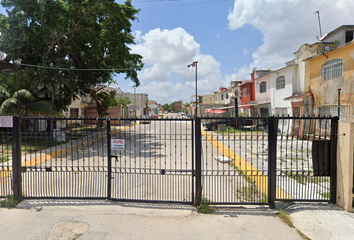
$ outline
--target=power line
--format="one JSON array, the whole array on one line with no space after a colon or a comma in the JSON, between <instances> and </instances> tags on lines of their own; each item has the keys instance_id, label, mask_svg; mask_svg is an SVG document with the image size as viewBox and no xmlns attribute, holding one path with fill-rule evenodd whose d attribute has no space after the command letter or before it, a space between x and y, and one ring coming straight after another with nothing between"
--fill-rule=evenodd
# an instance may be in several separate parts
<instances>
[{"instance_id":1,"label":"power line","mask_svg":"<svg viewBox=\"0 0 354 240\"><path fill-rule=\"evenodd\" d=\"M47 69L58 70L75 71L113 71L111 72L117 71L121 71L136 70L140 70L140 68L129 68L107 69L85 69L67 68L49 67L41 66L37 65L25 64L21 63L21 66L24 66L33 67Z\"/></svg>"}]
</instances>

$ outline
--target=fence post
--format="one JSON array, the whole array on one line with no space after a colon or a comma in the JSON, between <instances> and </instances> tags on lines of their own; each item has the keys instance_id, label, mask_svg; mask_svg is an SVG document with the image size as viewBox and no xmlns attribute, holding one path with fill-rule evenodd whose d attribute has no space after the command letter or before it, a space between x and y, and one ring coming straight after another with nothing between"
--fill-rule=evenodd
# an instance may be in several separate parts
<instances>
[{"instance_id":1,"label":"fence post","mask_svg":"<svg viewBox=\"0 0 354 240\"><path fill-rule=\"evenodd\" d=\"M16 199L18 199L22 197L22 186L21 165L21 120L19 117L15 116L13 118L12 139L12 166L13 170L12 183L12 187L15 200Z\"/></svg>"},{"instance_id":2,"label":"fence post","mask_svg":"<svg viewBox=\"0 0 354 240\"><path fill-rule=\"evenodd\" d=\"M331 168L330 187L330 202L334 204L336 204L337 192L337 145L338 127L338 123L339 117L334 117L332 118L331 119L331 157L330 155L331 163Z\"/></svg>"},{"instance_id":3,"label":"fence post","mask_svg":"<svg viewBox=\"0 0 354 240\"><path fill-rule=\"evenodd\" d=\"M112 173L112 166L111 143L111 120L109 119L107 119L107 154L108 158L107 175L107 199L110 200L111 198Z\"/></svg>"},{"instance_id":4,"label":"fence post","mask_svg":"<svg viewBox=\"0 0 354 240\"><path fill-rule=\"evenodd\" d=\"M276 164L277 160L276 157L277 141L278 119L278 118L273 117L269 117L268 120L269 121L268 126L269 126L268 131L268 203L270 207L270 208L274 209L275 207L276 193Z\"/></svg>"},{"instance_id":5,"label":"fence post","mask_svg":"<svg viewBox=\"0 0 354 240\"><path fill-rule=\"evenodd\" d=\"M201 146L202 148L201 141L201 119L198 117L196 117L195 120L195 156L196 172L195 177L196 175L196 200L195 205L197 205L200 203L202 194L202 190L201 171Z\"/></svg>"}]
</instances>

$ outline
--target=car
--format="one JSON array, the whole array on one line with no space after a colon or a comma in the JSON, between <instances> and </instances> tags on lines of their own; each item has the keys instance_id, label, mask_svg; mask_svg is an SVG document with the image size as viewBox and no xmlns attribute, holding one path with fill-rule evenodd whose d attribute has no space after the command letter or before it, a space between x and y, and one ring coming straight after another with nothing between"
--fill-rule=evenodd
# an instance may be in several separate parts
<instances>
[{"instance_id":1,"label":"car","mask_svg":"<svg viewBox=\"0 0 354 240\"><path fill-rule=\"evenodd\" d=\"M218 125L221 124L225 124L226 126L230 126L234 128L235 128L236 124L237 124L237 129L243 129L248 127L246 126L252 126L254 123L252 119L241 119L237 120L237 123L236 122L234 119L215 119L211 121L203 123L203 127L207 130L209 131L213 131L216 130Z\"/></svg>"},{"instance_id":2,"label":"car","mask_svg":"<svg viewBox=\"0 0 354 240\"><path fill-rule=\"evenodd\" d=\"M182 112L179 112L178 114L178 118L184 119L185 117L186 119L186 114Z\"/></svg>"},{"instance_id":3,"label":"car","mask_svg":"<svg viewBox=\"0 0 354 240\"><path fill-rule=\"evenodd\" d=\"M163 112L159 112L158 116L163 116Z\"/></svg>"},{"instance_id":4,"label":"car","mask_svg":"<svg viewBox=\"0 0 354 240\"><path fill-rule=\"evenodd\" d=\"M156 114L151 114L151 119L158 119L158 115Z\"/></svg>"},{"instance_id":5,"label":"car","mask_svg":"<svg viewBox=\"0 0 354 240\"><path fill-rule=\"evenodd\" d=\"M168 111L166 109L164 113L167 114L168 114Z\"/></svg>"}]
</instances>

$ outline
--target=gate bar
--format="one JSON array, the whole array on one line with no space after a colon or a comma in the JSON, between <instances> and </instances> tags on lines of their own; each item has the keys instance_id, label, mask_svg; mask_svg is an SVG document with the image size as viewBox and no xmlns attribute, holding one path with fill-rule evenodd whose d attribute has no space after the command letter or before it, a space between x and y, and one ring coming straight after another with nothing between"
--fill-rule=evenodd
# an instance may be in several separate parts
<instances>
[{"instance_id":1,"label":"gate bar","mask_svg":"<svg viewBox=\"0 0 354 240\"><path fill-rule=\"evenodd\" d=\"M276 168L277 160L276 156L277 144L277 138L278 122L278 118L273 117L269 117L268 119L269 123L268 134L268 203L270 207L270 208L275 209L276 191Z\"/></svg>"},{"instance_id":2,"label":"gate bar","mask_svg":"<svg viewBox=\"0 0 354 240\"><path fill-rule=\"evenodd\" d=\"M111 200L111 196L112 180L112 164L111 157L112 159L111 150L111 120L109 119L107 119L107 156L108 165L107 178L107 199L110 200ZM114 157L116 157L115 155Z\"/></svg>"},{"instance_id":3,"label":"gate bar","mask_svg":"<svg viewBox=\"0 0 354 240\"><path fill-rule=\"evenodd\" d=\"M201 138L202 134L201 133L201 119L198 117L196 117L195 120L195 157L196 169L195 167L196 173L196 200L195 205L197 205L199 204L201 200L202 190L201 171L201 147L202 149Z\"/></svg>"},{"instance_id":4,"label":"gate bar","mask_svg":"<svg viewBox=\"0 0 354 240\"><path fill-rule=\"evenodd\" d=\"M330 155L331 161L331 167L330 172L331 170L330 185L330 202L336 205L337 191L337 145L338 127L338 123L339 117L333 117L331 120L331 157Z\"/></svg>"},{"instance_id":5,"label":"gate bar","mask_svg":"<svg viewBox=\"0 0 354 240\"><path fill-rule=\"evenodd\" d=\"M12 186L14 197L16 199L18 199L22 197L22 186L21 165L21 120L19 117L15 116L13 118L12 139L12 165L13 169Z\"/></svg>"}]
</instances>

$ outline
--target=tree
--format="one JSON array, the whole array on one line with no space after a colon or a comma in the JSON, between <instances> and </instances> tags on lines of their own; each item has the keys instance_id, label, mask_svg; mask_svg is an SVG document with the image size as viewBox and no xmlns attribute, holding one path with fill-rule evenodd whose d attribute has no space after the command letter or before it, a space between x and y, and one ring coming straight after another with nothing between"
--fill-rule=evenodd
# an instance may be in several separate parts
<instances>
[{"instance_id":1,"label":"tree","mask_svg":"<svg viewBox=\"0 0 354 240\"><path fill-rule=\"evenodd\" d=\"M100 84L105 84L113 82L113 75L123 73L139 87L137 72L143 67L142 56L131 53L129 45L134 44L134 38L131 32L132 21L136 20L136 14L140 11L131 5L131 0L127 0L124 4L115 3L114 0L70 0L32 1L4 0L0 3L6 8L8 16L0 15L0 49L7 54L6 60L22 59L23 64L44 66L49 68L34 68L23 65L36 88L41 90L47 101L52 101L55 105L57 111L64 110L78 94L82 95L89 94L92 88ZM87 71L73 71L69 69L87 69ZM113 69L105 72L103 69Z\"/></svg>"},{"instance_id":2,"label":"tree","mask_svg":"<svg viewBox=\"0 0 354 240\"><path fill-rule=\"evenodd\" d=\"M118 103L120 103L121 104L123 108L127 108L128 106L131 102L129 99L125 99L121 98L119 100L118 98Z\"/></svg>"},{"instance_id":3,"label":"tree","mask_svg":"<svg viewBox=\"0 0 354 240\"><path fill-rule=\"evenodd\" d=\"M183 106L183 107L186 111L188 107L189 108L191 104L192 103L184 103Z\"/></svg>"},{"instance_id":4,"label":"tree","mask_svg":"<svg viewBox=\"0 0 354 240\"><path fill-rule=\"evenodd\" d=\"M54 105L50 102L42 100L34 95L30 90L31 83L26 74L23 70L20 70L18 74L19 76L19 88L17 91L17 78L16 73L12 73L9 75L4 74L0 74L0 114L8 113L12 114L16 114L20 116L31 115L58 115L58 113L54 111Z\"/></svg>"},{"instance_id":5,"label":"tree","mask_svg":"<svg viewBox=\"0 0 354 240\"><path fill-rule=\"evenodd\" d=\"M162 108L164 111L169 110L169 106L168 103L165 103L162 107Z\"/></svg>"}]
</instances>

